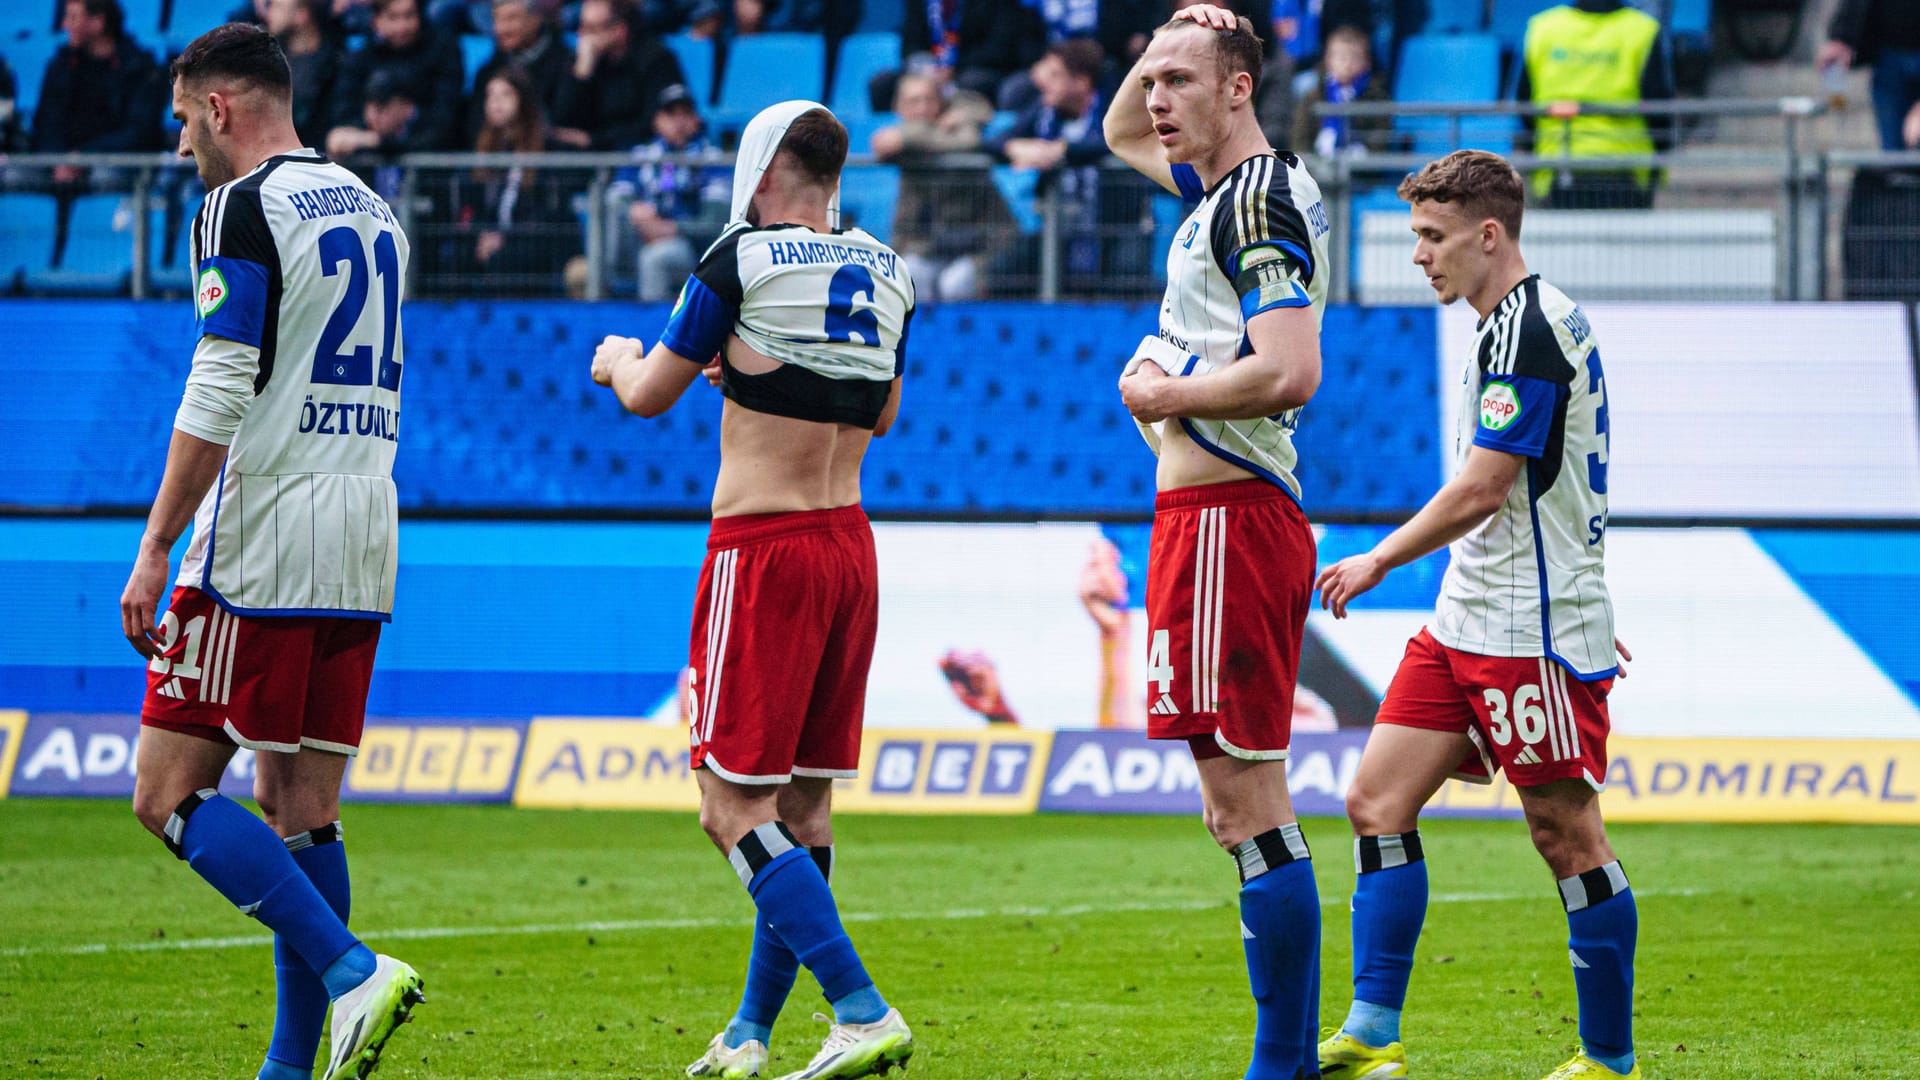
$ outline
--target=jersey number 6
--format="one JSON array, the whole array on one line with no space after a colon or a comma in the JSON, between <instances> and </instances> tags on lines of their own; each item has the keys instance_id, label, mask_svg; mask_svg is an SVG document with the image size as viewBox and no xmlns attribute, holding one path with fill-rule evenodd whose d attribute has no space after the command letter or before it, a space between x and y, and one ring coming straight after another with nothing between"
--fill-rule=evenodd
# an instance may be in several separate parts
<instances>
[{"instance_id":1,"label":"jersey number 6","mask_svg":"<svg viewBox=\"0 0 1920 1080\"><path fill-rule=\"evenodd\" d=\"M833 342L851 342L854 334L858 334L862 345L877 346L881 344L878 323L871 305L875 302L875 287L871 273L864 267L848 263L842 266L830 280L828 301L824 314L824 333L826 340ZM860 310L855 310L854 303L864 292L869 306Z\"/></svg>"},{"instance_id":2,"label":"jersey number 6","mask_svg":"<svg viewBox=\"0 0 1920 1080\"><path fill-rule=\"evenodd\" d=\"M367 387L375 382L372 345L360 344L345 352L341 348L360 320L368 295L368 260L360 233L351 227L342 226L328 230L319 238L318 249L324 277L336 277L343 262L347 265L346 291L324 325L314 359L311 383ZM373 241L373 264L382 286L382 346L377 381L380 388L398 392L402 365L394 361L400 288L398 252L392 232L383 229Z\"/></svg>"}]
</instances>

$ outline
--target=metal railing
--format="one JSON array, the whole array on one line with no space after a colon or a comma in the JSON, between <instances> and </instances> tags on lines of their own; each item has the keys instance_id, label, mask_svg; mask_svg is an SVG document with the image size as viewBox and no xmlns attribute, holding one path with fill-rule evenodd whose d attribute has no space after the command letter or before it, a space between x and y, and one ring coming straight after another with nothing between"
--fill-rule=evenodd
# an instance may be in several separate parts
<instances>
[{"instance_id":1,"label":"metal railing","mask_svg":"<svg viewBox=\"0 0 1920 1080\"><path fill-rule=\"evenodd\" d=\"M1530 260L1581 296L1626 299L1920 298L1920 156L1823 150L1805 126L1823 111L1812 98L1773 101L1667 102L1627 108L1583 106L1581 115L1659 115L1707 124L1731 118L1768 127L1750 146L1731 148L1680 132L1679 148L1633 157L1595 159L1508 153L1535 189L1525 226ZM725 219L731 156L718 154L642 159L630 154L437 154L345 162L386 195L412 242L411 287L423 296L659 296L662 274L671 293ZM1180 201L1116 162L1043 174L1016 172L978 154L923 159L876 171L872 159L851 158L843 199L845 218L893 242L913 267L923 295L933 298L1152 299L1162 289L1166 249L1186 212ZM8 266L0 265L0 288L32 294L71 291L75 275L85 290L143 297L186 292L187 226L202 189L191 163L158 154L0 156L0 198L50 193L60 212L44 259L29 246L45 220L0 220ZM1424 301L1425 284L1410 266L1404 207L1391 194L1400 179L1459 142L1525 146L1518 119L1565 123L1574 118L1552 105L1372 103L1322 107L1326 114L1388 121L1369 150L1308 158L1335 227L1329 285L1332 299L1367 303ZM644 236L639 224L668 173L683 192L673 244ZM1617 204L1595 182L1625 175L1647 178ZM107 273L71 275L76 250ZM81 180L54 181L60 165L82 169ZM501 193L511 186L513 211L500 218Z\"/></svg>"}]
</instances>

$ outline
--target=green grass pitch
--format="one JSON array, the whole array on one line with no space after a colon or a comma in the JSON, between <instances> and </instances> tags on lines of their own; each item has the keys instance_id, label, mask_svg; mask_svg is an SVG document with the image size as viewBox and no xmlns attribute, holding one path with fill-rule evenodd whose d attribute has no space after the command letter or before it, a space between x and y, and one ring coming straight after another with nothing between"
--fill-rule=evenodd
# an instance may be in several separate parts
<instances>
[{"instance_id":1,"label":"green grass pitch","mask_svg":"<svg viewBox=\"0 0 1920 1080\"><path fill-rule=\"evenodd\" d=\"M849 817L840 822L837 895L870 971L916 1029L915 1079L1239 1077L1253 1020L1236 924L1234 869L1193 819L1060 817L978 819ZM344 815L356 882L353 922L373 946L410 960L427 979L429 1000L391 1045L380 1078L673 1078L731 1013L744 967L750 902L688 814L541 812L498 808L353 806ZM1615 826L1612 836L1639 894L1638 1039L1648 1078L1920 1077L1920 830L1870 826ZM0 1076L63 1078L250 1078L273 1022L270 954L260 927L237 914L141 830L122 803L13 800L0 808ZM1552 883L1517 822L1432 821L1424 828L1434 899L1418 954L1405 1030L1416 1078L1541 1078L1576 1044L1564 920ZM1325 909L1323 1023L1336 1023L1347 1003L1350 843L1340 820L1307 820ZM776 1074L802 1066L825 1031L809 1018L822 1004L805 975L775 1034Z\"/></svg>"}]
</instances>

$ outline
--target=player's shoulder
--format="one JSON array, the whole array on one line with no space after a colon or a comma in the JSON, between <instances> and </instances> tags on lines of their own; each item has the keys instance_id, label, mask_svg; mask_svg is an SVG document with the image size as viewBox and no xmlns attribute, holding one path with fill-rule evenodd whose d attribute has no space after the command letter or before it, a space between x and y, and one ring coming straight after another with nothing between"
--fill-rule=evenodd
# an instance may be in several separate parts
<instances>
[{"instance_id":1,"label":"player's shoulder","mask_svg":"<svg viewBox=\"0 0 1920 1080\"><path fill-rule=\"evenodd\" d=\"M1216 243L1227 248L1223 255L1250 244L1288 239L1297 241L1312 236L1306 214L1321 201L1319 189L1296 156L1285 151L1252 156L1235 167L1213 190L1213 227Z\"/></svg>"},{"instance_id":2,"label":"player's shoulder","mask_svg":"<svg viewBox=\"0 0 1920 1080\"><path fill-rule=\"evenodd\" d=\"M1567 295L1534 275L1516 285L1489 316L1481 354L1482 365L1488 375L1522 375L1559 382L1569 382L1575 373L1574 356L1590 336L1583 313Z\"/></svg>"}]
</instances>

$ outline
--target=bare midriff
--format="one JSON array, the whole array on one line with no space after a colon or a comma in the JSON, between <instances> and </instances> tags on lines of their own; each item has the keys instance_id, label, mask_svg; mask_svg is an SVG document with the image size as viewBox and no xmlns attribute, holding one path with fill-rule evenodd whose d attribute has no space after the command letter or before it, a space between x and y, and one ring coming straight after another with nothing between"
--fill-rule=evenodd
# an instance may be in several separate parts
<instances>
[{"instance_id":1,"label":"bare midriff","mask_svg":"<svg viewBox=\"0 0 1920 1080\"><path fill-rule=\"evenodd\" d=\"M723 406L721 433L721 463L711 505L714 518L753 514L832 509L860 502L860 466L873 432L855 425L803 420L751 411L728 399ZM781 361L763 355L733 335L726 344L727 363L744 374L763 374L778 367Z\"/></svg>"},{"instance_id":2,"label":"bare midriff","mask_svg":"<svg viewBox=\"0 0 1920 1080\"><path fill-rule=\"evenodd\" d=\"M1189 436L1176 418L1168 418L1159 425L1161 444L1156 476L1156 487L1159 492L1188 487L1256 479L1253 473L1217 457Z\"/></svg>"}]
</instances>

